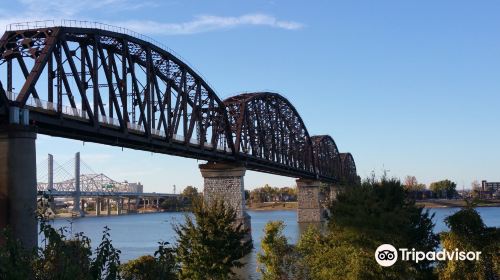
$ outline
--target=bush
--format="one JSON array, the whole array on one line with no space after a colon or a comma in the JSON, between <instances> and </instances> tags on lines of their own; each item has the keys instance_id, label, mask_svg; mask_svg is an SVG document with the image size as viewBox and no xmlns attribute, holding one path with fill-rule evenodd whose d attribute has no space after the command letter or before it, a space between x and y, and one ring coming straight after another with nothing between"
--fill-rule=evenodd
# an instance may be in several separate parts
<instances>
[{"instance_id":1,"label":"bush","mask_svg":"<svg viewBox=\"0 0 500 280\"><path fill-rule=\"evenodd\" d=\"M244 266L239 260L253 249L251 240L245 240L249 230L244 230L241 223L236 225L236 214L235 210L228 206L222 201L216 201L213 203L207 204L201 200L195 200L193 204L193 210L194 220L190 215L186 215L184 224L176 226L175 230L178 236L177 243L177 259L180 265L180 278L193 280L204 279L209 279L218 280L229 279L233 275L232 268Z\"/></svg>"},{"instance_id":2,"label":"bush","mask_svg":"<svg viewBox=\"0 0 500 280\"><path fill-rule=\"evenodd\" d=\"M138 258L138 259L129 261L121 267L122 275L124 280L138 280L161 279L169 280L172 279L177 279L177 267L175 260L174 249L167 247L168 243L159 242L159 249L155 252L154 257L149 255Z\"/></svg>"},{"instance_id":3,"label":"bush","mask_svg":"<svg viewBox=\"0 0 500 280\"><path fill-rule=\"evenodd\" d=\"M259 265L259 270L261 273L264 280L294 279L295 265L297 261L293 246L288 244L288 240L283 234L284 224L281 220L276 222L270 222L266 224L264 231L264 236L262 239L261 244L262 252L257 254L257 261Z\"/></svg>"},{"instance_id":4,"label":"bush","mask_svg":"<svg viewBox=\"0 0 500 280\"><path fill-rule=\"evenodd\" d=\"M438 271L439 271L439 279L500 279L500 229L486 227L477 211L470 206L467 207L446 218L445 222L451 230L441 234L442 247L450 251L457 249L460 251L481 251L481 253L479 261L455 261L451 260L440 263Z\"/></svg>"}]
</instances>

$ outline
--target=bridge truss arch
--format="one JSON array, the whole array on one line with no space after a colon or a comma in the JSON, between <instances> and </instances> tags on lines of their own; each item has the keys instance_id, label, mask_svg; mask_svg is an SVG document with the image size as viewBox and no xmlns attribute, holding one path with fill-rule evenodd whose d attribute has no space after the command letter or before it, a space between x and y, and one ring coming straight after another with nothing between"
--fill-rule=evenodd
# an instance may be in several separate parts
<instances>
[{"instance_id":1,"label":"bridge truss arch","mask_svg":"<svg viewBox=\"0 0 500 280\"><path fill-rule=\"evenodd\" d=\"M342 164L339 151L335 142L331 136L327 135L319 135L317 136L313 136L311 137L313 145L314 159L315 159L317 174L324 177L335 178L336 180L340 180L342 176Z\"/></svg>"},{"instance_id":2,"label":"bridge truss arch","mask_svg":"<svg viewBox=\"0 0 500 280\"><path fill-rule=\"evenodd\" d=\"M356 166L353 156L349 153L341 153L340 155L342 166L342 177L344 182L349 183L355 183L358 181L358 177L357 173Z\"/></svg>"},{"instance_id":3,"label":"bridge truss arch","mask_svg":"<svg viewBox=\"0 0 500 280\"><path fill-rule=\"evenodd\" d=\"M223 100L229 115L229 122L235 150L238 155L269 161L293 169L297 169L307 173L315 174L315 163L313 159L313 152L311 139L304 123L294 106L285 98L277 93L265 92L257 92L253 93L243 93Z\"/></svg>"},{"instance_id":4,"label":"bridge truss arch","mask_svg":"<svg viewBox=\"0 0 500 280\"><path fill-rule=\"evenodd\" d=\"M143 38L96 27L56 26L7 30L0 39L0 124L12 123L8 116L14 107L29 110L29 123L35 126L38 133L109 145L155 152L216 162L231 162L244 163L249 169L286 176L331 181L339 180L336 144L332 138L325 136L315 145L301 117L293 105L285 98L277 93L265 92L246 93L234 96L222 101L202 77L172 53ZM347 165L342 161L341 174L356 173L354 161L350 155L352 162Z\"/></svg>"},{"instance_id":5,"label":"bridge truss arch","mask_svg":"<svg viewBox=\"0 0 500 280\"><path fill-rule=\"evenodd\" d=\"M96 142L118 145L125 143L139 148L146 145L153 149L158 150L154 142L168 143L172 152L192 157L204 157L198 153L190 153L189 148L196 147L207 151L209 158L232 151L232 139L224 133L228 130L224 106L211 87L191 68L168 51L141 39L125 34L99 29L55 26L51 27L6 32L0 40L0 66L4 65L7 69L7 81L1 85L3 101L17 107L31 106L32 118L37 122L41 132L51 135L80 139L83 135L87 140L100 138ZM76 134L71 133L75 127L79 128ZM24 78L13 80L13 76Z\"/></svg>"}]
</instances>

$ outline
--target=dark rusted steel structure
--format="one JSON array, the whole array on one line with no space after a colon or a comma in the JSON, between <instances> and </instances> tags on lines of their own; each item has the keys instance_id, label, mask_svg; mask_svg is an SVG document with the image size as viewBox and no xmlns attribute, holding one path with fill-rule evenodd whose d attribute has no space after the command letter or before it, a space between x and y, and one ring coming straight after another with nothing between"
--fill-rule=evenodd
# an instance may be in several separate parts
<instances>
[{"instance_id":1,"label":"dark rusted steel structure","mask_svg":"<svg viewBox=\"0 0 500 280\"><path fill-rule=\"evenodd\" d=\"M355 162L353 156L349 153L342 153L340 154L341 162L341 171L342 169L341 175L341 179L344 180L349 183L353 183L358 181L359 179L357 174Z\"/></svg>"},{"instance_id":2,"label":"dark rusted steel structure","mask_svg":"<svg viewBox=\"0 0 500 280\"><path fill-rule=\"evenodd\" d=\"M336 178L342 178L342 163L339 151L332 137L328 135L321 135L319 136L313 136L312 139L313 144L314 156L316 168L316 172L321 176L329 177L333 175Z\"/></svg>"},{"instance_id":3,"label":"dark rusted steel structure","mask_svg":"<svg viewBox=\"0 0 500 280\"><path fill-rule=\"evenodd\" d=\"M346 162L339 153L336 144L330 136L310 136L305 125L297 111L287 99L275 93L264 92L241 94L222 101L213 90L192 68L168 51L141 37L99 28L85 27L55 26L8 31L0 38L0 123L9 123L13 108L27 108L29 112L29 123L36 127L37 133L211 161L243 162L249 169L281 175L322 180L332 182L340 181L342 176L357 176L353 158L349 155Z\"/></svg>"}]
</instances>

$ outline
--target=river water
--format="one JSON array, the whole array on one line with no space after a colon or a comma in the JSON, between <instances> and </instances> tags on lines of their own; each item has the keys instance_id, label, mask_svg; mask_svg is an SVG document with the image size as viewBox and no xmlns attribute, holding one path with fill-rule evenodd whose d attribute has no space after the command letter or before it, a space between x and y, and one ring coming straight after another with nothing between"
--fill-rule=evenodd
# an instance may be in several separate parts
<instances>
[{"instance_id":1,"label":"river water","mask_svg":"<svg viewBox=\"0 0 500 280\"><path fill-rule=\"evenodd\" d=\"M122 263L146 254L152 254L157 248L157 243L163 240L174 244L176 236L172 226L184 222L184 213L169 213L136 214L132 215L89 217L73 219L56 219L52 223L56 228L67 227L69 231L75 233L82 232L92 240L92 246L97 246L101 239L103 227L108 226L111 230L111 237L113 245L122 251L121 258ZM295 211L247 211L251 217L252 229L252 235L254 242L254 251L243 260L248 264L240 272L243 279L260 279L257 272L256 255L259 249L264 227L268 221L283 220L286 226L284 233L291 243L296 243L303 228L298 225ZM484 207L477 209L486 225L492 227L500 227L500 207ZM429 211L435 214L434 220L435 224L435 232L440 232L448 229L444 223L444 218L459 210L459 208L434 208ZM42 244L42 237L40 236L39 244Z\"/></svg>"}]
</instances>

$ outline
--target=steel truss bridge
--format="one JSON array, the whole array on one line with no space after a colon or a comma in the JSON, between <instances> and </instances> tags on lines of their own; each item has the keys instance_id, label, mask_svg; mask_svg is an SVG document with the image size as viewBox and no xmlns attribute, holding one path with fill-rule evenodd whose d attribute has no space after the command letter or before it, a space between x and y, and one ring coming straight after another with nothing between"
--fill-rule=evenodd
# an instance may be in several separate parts
<instances>
[{"instance_id":1,"label":"steel truss bridge","mask_svg":"<svg viewBox=\"0 0 500 280\"><path fill-rule=\"evenodd\" d=\"M295 107L285 98L277 93L263 92L239 94L222 101L207 82L189 66L170 51L146 37L134 34L125 29L87 22L77 24L73 21L64 21L60 24L52 23L10 25L0 40L0 123L27 123L35 127L38 133L91 142L204 160L243 163L249 169L274 174L333 182L358 180L354 158L348 153L340 153L333 138L327 135L311 136Z\"/></svg>"}]
</instances>

